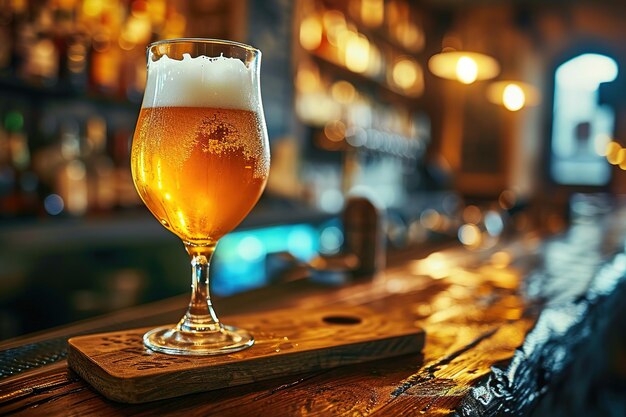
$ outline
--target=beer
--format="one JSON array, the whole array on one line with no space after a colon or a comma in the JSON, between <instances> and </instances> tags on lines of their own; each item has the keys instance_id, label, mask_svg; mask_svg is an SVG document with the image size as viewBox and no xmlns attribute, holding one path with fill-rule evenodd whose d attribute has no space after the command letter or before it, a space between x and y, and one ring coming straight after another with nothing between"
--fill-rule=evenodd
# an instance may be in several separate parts
<instances>
[{"instance_id":1,"label":"beer","mask_svg":"<svg viewBox=\"0 0 626 417\"><path fill-rule=\"evenodd\" d=\"M266 184L269 168L269 147L260 94L259 71L261 52L249 46L229 41L205 39L173 39L152 43L148 49L148 71L145 93L134 136L131 155L132 176L139 195L152 213L164 226L182 239L191 262L192 270L191 299L186 313L175 327L165 326L150 330L143 337L144 345L155 351L167 354L196 355L213 355L239 351L253 345L255 339L248 331L220 323L211 302L209 288L209 264L218 240L238 225L257 202Z\"/></svg>"},{"instance_id":2,"label":"beer","mask_svg":"<svg viewBox=\"0 0 626 417\"><path fill-rule=\"evenodd\" d=\"M269 168L269 156L265 143L263 122L256 112L248 110L210 108L206 107L154 107L141 109L133 142L131 166L136 187L146 206L163 225L184 240L198 244L214 242L233 229L242 221L259 199L266 182Z\"/></svg>"},{"instance_id":3,"label":"beer","mask_svg":"<svg viewBox=\"0 0 626 417\"><path fill-rule=\"evenodd\" d=\"M258 200L265 186L269 169L269 154L266 129L259 96L257 75L239 59L220 57L211 58L184 54L180 60L165 55L149 62L150 68L143 102L133 140L131 163L133 177L138 193L153 215L168 229L185 241L201 245L213 243L233 229L242 221Z\"/></svg>"}]
</instances>

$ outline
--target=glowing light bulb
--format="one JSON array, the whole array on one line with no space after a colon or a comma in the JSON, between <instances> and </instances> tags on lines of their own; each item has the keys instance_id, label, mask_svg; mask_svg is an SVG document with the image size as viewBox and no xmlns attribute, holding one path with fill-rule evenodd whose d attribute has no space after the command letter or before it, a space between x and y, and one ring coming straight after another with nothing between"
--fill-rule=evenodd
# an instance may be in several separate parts
<instances>
[{"instance_id":1,"label":"glowing light bulb","mask_svg":"<svg viewBox=\"0 0 626 417\"><path fill-rule=\"evenodd\" d=\"M617 154L616 162L618 162L614 165L619 165L620 168L623 169L626 167L625 162L626 164L626 148L621 148Z\"/></svg>"},{"instance_id":2,"label":"glowing light bulb","mask_svg":"<svg viewBox=\"0 0 626 417\"><path fill-rule=\"evenodd\" d=\"M457 79L461 82L465 84L470 84L477 80L478 72L478 66L476 62L471 58L466 56L461 56L457 62L456 69L456 73Z\"/></svg>"},{"instance_id":3,"label":"glowing light bulb","mask_svg":"<svg viewBox=\"0 0 626 417\"><path fill-rule=\"evenodd\" d=\"M356 91L353 85L346 81L341 80L334 83L331 88L331 94L333 98L338 102L342 104L349 104L353 102L356 96Z\"/></svg>"},{"instance_id":4,"label":"glowing light bulb","mask_svg":"<svg viewBox=\"0 0 626 417\"><path fill-rule=\"evenodd\" d=\"M310 16L304 19L303 19L301 23L299 36L302 47L308 50L313 50L317 49L320 45L322 40L322 25L319 20L316 16Z\"/></svg>"},{"instance_id":5,"label":"glowing light bulb","mask_svg":"<svg viewBox=\"0 0 626 417\"><path fill-rule=\"evenodd\" d=\"M606 157L608 162L613 165L617 165L621 162L619 158L619 154L622 148L620 144L614 141L612 141L607 144L605 152Z\"/></svg>"},{"instance_id":6,"label":"glowing light bulb","mask_svg":"<svg viewBox=\"0 0 626 417\"><path fill-rule=\"evenodd\" d=\"M380 26L383 22L384 18L384 0L361 0L361 19L367 26L374 27Z\"/></svg>"},{"instance_id":7,"label":"glowing light bulb","mask_svg":"<svg viewBox=\"0 0 626 417\"><path fill-rule=\"evenodd\" d=\"M502 98L504 107L511 111L517 111L524 107L526 99L524 91L517 85L512 83L507 85L504 89Z\"/></svg>"},{"instance_id":8,"label":"glowing light bulb","mask_svg":"<svg viewBox=\"0 0 626 417\"><path fill-rule=\"evenodd\" d=\"M369 61L369 53L370 45L368 39L363 35L353 32L348 38L346 43L345 58L345 64L348 69L354 72L361 73L365 72L367 70Z\"/></svg>"},{"instance_id":9,"label":"glowing light bulb","mask_svg":"<svg viewBox=\"0 0 626 417\"><path fill-rule=\"evenodd\" d=\"M418 76L418 69L416 65L413 61L407 59L403 59L394 64L392 75L394 83L398 86L403 89L408 89L412 87L417 80Z\"/></svg>"},{"instance_id":10,"label":"glowing light bulb","mask_svg":"<svg viewBox=\"0 0 626 417\"><path fill-rule=\"evenodd\" d=\"M501 105L510 111L517 111L524 107L535 106L541 101L539 91L532 85L523 82L510 80L504 80L491 83L488 87L486 93L488 100L494 104ZM606 142L596 145L603 148ZM602 150L604 149L596 148Z\"/></svg>"},{"instance_id":11,"label":"glowing light bulb","mask_svg":"<svg viewBox=\"0 0 626 417\"><path fill-rule=\"evenodd\" d=\"M458 238L460 242L466 246L474 247L480 245L482 238L480 230L475 224L468 223L460 227L458 233Z\"/></svg>"}]
</instances>

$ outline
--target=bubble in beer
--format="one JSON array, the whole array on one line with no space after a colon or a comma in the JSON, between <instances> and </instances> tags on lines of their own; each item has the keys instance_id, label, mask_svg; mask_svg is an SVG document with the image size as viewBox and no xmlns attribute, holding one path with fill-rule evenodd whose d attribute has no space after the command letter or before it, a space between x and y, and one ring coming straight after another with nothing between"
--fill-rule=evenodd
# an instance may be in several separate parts
<instances>
[{"instance_id":1,"label":"bubble in beer","mask_svg":"<svg viewBox=\"0 0 626 417\"><path fill-rule=\"evenodd\" d=\"M238 59L197 57L186 55L180 61L165 56L151 62L145 96L134 137L131 165L137 189L146 205L159 220L166 219L164 226L185 240L197 242L215 241L240 223L257 201L264 187L269 169L269 152L265 124L258 92L258 82L255 72Z\"/></svg>"}]
</instances>

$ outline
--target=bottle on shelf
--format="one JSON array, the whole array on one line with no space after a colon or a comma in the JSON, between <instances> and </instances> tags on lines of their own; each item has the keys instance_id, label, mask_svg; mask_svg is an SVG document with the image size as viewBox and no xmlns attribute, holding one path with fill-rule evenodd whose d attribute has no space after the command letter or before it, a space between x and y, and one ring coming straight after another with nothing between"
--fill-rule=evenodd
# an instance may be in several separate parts
<instances>
[{"instance_id":1,"label":"bottle on shelf","mask_svg":"<svg viewBox=\"0 0 626 417\"><path fill-rule=\"evenodd\" d=\"M83 158L86 163L88 207L90 212L94 211L98 212L111 210L115 206L117 198L116 194L115 171L113 162L106 152L107 136L107 127L106 122L102 117L94 116L87 121L83 146Z\"/></svg>"},{"instance_id":2,"label":"bottle on shelf","mask_svg":"<svg viewBox=\"0 0 626 417\"><path fill-rule=\"evenodd\" d=\"M28 138L24 130L24 115L19 111L12 110L6 113L0 137L0 202L0 210L3 216L12 217L35 214L38 209L38 177L31 169L31 159Z\"/></svg>"},{"instance_id":3,"label":"bottle on shelf","mask_svg":"<svg viewBox=\"0 0 626 417\"><path fill-rule=\"evenodd\" d=\"M55 190L62 202L63 211L72 216L80 216L86 213L88 206L88 195L87 174L84 162L79 158L81 145L78 122L72 121L64 123L61 129L60 140L61 152L63 159L55 174Z\"/></svg>"},{"instance_id":4,"label":"bottle on shelf","mask_svg":"<svg viewBox=\"0 0 626 417\"><path fill-rule=\"evenodd\" d=\"M84 33L76 32L67 38L66 49L62 61L62 76L71 89L82 92L87 89L89 81L89 70L88 66L89 56L89 39Z\"/></svg>"},{"instance_id":5,"label":"bottle on shelf","mask_svg":"<svg viewBox=\"0 0 626 417\"><path fill-rule=\"evenodd\" d=\"M39 12L38 18L31 22L26 22L21 25L20 32L16 45L17 52L21 55L21 64L18 73L19 77L35 85L49 86L57 83L59 72L59 53L58 46L54 41L52 30L53 24L52 12L46 8L42 8Z\"/></svg>"}]
</instances>

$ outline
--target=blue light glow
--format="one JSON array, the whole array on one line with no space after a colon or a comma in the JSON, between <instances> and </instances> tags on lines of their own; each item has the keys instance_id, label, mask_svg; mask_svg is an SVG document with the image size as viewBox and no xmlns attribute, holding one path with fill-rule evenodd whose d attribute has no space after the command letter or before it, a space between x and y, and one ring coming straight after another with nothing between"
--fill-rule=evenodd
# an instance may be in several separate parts
<instances>
[{"instance_id":1,"label":"blue light glow","mask_svg":"<svg viewBox=\"0 0 626 417\"><path fill-rule=\"evenodd\" d=\"M267 284L270 278L265 263L267 255L287 251L300 260L307 261L317 254L319 247L320 232L313 226L306 224L295 224L242 231L229 234L220 240L218 247L212 262L211 271L211 280L212 292L218 295L227 295L259 287Z\"/></svg>"},{"instance_id":2,"label":"blue light glow","mask_svg":"<svg viewBox=\"0 0 626 417\"><path fill-rule=\"evenodd\" d=\"M337 253L340 249L344 241L344 235L342 231L339 227L335 226L330 226L323 229L320 236L320 252L327 254L332 254Z\"/></svg>"}]
</instances>

